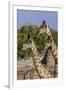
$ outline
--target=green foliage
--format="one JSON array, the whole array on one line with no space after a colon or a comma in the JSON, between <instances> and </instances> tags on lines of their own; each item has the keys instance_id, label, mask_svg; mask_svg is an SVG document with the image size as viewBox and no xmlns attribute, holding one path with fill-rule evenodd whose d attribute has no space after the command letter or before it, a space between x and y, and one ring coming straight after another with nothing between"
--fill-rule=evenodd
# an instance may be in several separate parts
<instances>
[{"instance_id":1,"label":"green foliage","mask_svg":"<svg viewBox=\"0 0 66 90\"><path fill-rule=\"evenodd\" d=\"M19 57L23 58L32 56L32 53L30 49L24 50L22 50L23 46L24 43L28 43L29 39L29 37L30 37L34 38L39 31L38 32L38 27L36 26L28 25L24 25L24 26L19 29L21 30L17 30L17 55L18 59Z\"/></svg>"},{"instance_id":2,"label":"green foliage","mask_svg":"<svg viewBox=\"0 0 66 90\"><path fill-rule=\"evenodd\" d=\"M37 48L40 54L43 50L44 52L45 41L46 43L47 37L48 39L47 33L43 33L45 34L39 34L41 35L38 34L34 36L33 35L33 39Z\"/></svg>"},{"instance_id":3,"label":"green foliage","mask_svg":"<svg viewBox=\"0 0 66 90\"><path fill-rule=\"evenodd\" d=\"M32 57L32 53L31 49L22 50L23 46L24 43L28 43L29 41L30 36L33 40L36 46L36 47L38 50L40 54L44 51L44 47L48 37L47 33L44 33L39 35L39 27L35 25L25 25L18 30L17 31L17 57L20 58L24 58L25 60L26 56L28 59L31 55ZM56 32L52 30L51 29L52 34L56 44L57 44L57 32Z\"/></svg>"}]
</instances>

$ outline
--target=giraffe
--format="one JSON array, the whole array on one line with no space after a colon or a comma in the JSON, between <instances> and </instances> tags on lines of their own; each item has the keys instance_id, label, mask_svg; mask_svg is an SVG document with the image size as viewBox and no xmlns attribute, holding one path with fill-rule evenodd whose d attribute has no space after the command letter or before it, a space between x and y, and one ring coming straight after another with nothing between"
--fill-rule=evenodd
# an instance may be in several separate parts
<instances>
[{"instance_id":1,"label":"giraffe","mask_svg":"<svg viewBox=\"0 0 66 90\"><path fill-rule=\"evenodd\" d=\"M45 48L44 54L45 54L41 60L41 62L44 66L45 63L47 67L53 76L54 76L55 63L55 60L53 55L51 51L51 44L50 43L46 43ZM49 49L48 47L47 49L48 46L46 45L50 45ZM46 51L46 52L45 53L45 51Z\"/></svg>"},{"instance_id":2,"label":"giraffe","mask_svg":"<svg viewBox=\"0 0 66 90\"><path fill-rule=\"evenodd\" d=\"M40 61L40 56L39 58L38 52L35 45L34 41L31 39L30 38L31 43L29 44L25 44L23 45L23 49L27 48L31 47L29 48L31 48L33 55L33 59L34 57L33 61L37 72L40 78L53 78L53 76L50 72L48 68L47 69L46 65L42 65ZM29 46L29 47L28 47L28 46Z\"/></svg>"},{"instance_id":3,"label":"giraffe","mask_svg":"<svg viewBox=\"0 0 66 90\"><path fill-rule=\"evenodd\" d=\"M42 29L43 31L38 34L40 34L46 32L48 36L48 40L50 44L51 42L51 46L52 48L50 52L51 53L52 53L55 59L55 72L54 70L55 74L55 78L58 74L58 50L56 45L52 36L52 34L50 30L48 25L45 23L42 25ZM40 30L41 30L41 29L40 28ZM49 60L49 62L50 62L50 61Z\"/></svg>"},{"instance_id":4,"label":"giraffe","mask_svg":"<svg viewBox=\"0 0 66 90\"><path fill-rule=\"evenodd\" d=\"M52 34L48 25L47 23L46 25L46 21L43 21L43 23L40 27L39 32L39 34L45 33L46 32L48 36L49 41L48 39L49 43L51 43L53 56L54 56L56 60L58 56L57 57L58 53L57 55L58 50L56 45L52 36Z\"/></svg>"},{"instance_id":5,"label":"giraffe","mask_svg":"<svg viewBox=\"0 0 66 90\"><path fill-rule=\"evenodd\" d=\"M55 77L57 77L58 73L58 50L56 45L52 36L52 34L50 30L48 24L47 26L47 31L49 42L51 43L51 47L52 47L51 51L55 59L55 69L54 74L55 72Z\"/></svg>"}]
</instances>

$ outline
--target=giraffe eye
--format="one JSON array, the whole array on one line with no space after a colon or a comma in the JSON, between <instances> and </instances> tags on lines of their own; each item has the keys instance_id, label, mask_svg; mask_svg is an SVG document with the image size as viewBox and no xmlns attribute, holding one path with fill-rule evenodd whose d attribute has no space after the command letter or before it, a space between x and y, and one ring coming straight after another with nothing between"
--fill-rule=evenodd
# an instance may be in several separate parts
<instances>
[{"instance_id":1,"label":"giraffe eye","mask_svg":"<svg viewBox=\"0 0 66 90\"><path fill-rule=\"evenodd\" d=\"M50 46L50 49L52 49L52 46Z\"/></svg>"},{"instance_id":2,"label":"giraffe eye","mask_svg":"<svg viewBox=\"0 0 66 90\"><path fill-rule=\"evenodd\" d=\"M52 38L50 41L52 42Z\"/></svg>"}]
</instances>

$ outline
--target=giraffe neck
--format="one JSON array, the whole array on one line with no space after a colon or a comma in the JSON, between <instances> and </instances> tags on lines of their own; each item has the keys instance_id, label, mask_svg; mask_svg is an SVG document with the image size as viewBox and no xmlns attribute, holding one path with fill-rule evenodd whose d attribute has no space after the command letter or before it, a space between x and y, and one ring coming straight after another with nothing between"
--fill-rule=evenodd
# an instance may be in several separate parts
<instances>
[{"instance_id":1,"label":"giraffe neck","mask_svg":"<svg viewBox=\"0 0 66 90\"><path fill-rule=\"evenodd\" d=\"M40 58L38 54L38 52L32 39L31 49L32 49L34 61L35 67L37 70L37 71L41 78L49 78L53 77L50 73L47 68L43 66L40 62Z\"/></svg>"},{"instance_id":2,"label":"giraffe neck","mask_svg":"<svg viewBox=\"0 0 66 90\"><path fill-rule=\"evenodd\" d=\"M51 42L52 50L51 50L53 55L55 58L56 60L58 56L57 55L57 47L52 36L52 34L48 26L47 27L47 32L49 37L50 35Z\"/></svg>"},{"instance_id":3,"label":"giraffe neck","mask_svg":"<svg viewBox=\"0 0 66 90\"><path fill-rule=\"evenodd\" d=\"M48 32L48 37L49 35L52 42L51 43L52 48L51 51L55 59L55 65L54 72L54 76L57 77L58 73L58 50L55 43L53 38L52 35L52 34L49 28L47 28Z\"/></svg>"}]
</instances>

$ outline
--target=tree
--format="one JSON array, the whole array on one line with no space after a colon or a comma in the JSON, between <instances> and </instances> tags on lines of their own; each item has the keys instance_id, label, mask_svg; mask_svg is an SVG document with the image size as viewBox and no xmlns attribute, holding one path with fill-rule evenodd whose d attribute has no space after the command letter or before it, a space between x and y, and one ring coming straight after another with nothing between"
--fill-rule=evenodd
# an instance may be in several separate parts
<instances>
[{"instance_id":1,"label":"tree","mask_svg":"<svg viewBox=\"0 0 66 90\"><path fill-rule=\"evenodd\" d=\"M47 33L45 33L39 34L39 27L35 25L31 25L27 24L26 26L26 24L18 30L17 31L17 55L19 59L19 57L22 58L28 57L28 59L31 55L32 57L32 54L31 49L23 50L22 51L23 45L24 43L28 43L30 39L30 36L32 38L35 44L37 49L38 49L38 50L41 55L44 50L44 47L46 42L48 38L48 37ZM57 41L57 31L55 31L51 29L51 32L53 37L56 44L57 45L58 44ZM44 24L47 22L43 21L43 25Z\"/></svg>"}]
</instances>

